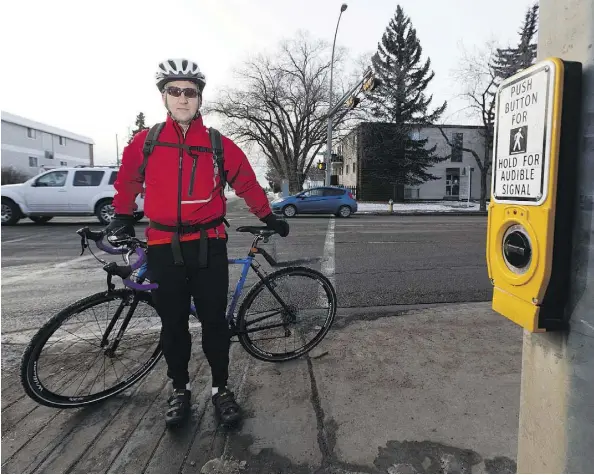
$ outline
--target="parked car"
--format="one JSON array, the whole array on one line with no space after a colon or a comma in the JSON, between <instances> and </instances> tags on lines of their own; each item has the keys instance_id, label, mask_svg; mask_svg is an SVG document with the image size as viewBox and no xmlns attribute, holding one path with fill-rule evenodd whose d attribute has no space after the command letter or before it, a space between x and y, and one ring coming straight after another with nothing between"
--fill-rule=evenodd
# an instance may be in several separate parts
<instances>
[{"instance_id":1,"label":"parked car","mask_svg":"<svg viewBox=\"0 0 594 475\"><path fill-rule=\"evenodd\" d=\"M20 184L1 185L1 225L16 225L20 219L27 217L37 223L46 223L55 216L96 216L102 225L108 224L114 216L112 201L115 194L114 184L119 169L111 167L61 167L44 172ZM136 213L137 220L143 219L144 195L140 194L137 198L138 209Z\"/></svg>"},{"instance_id":2,"label":"parked car","mask_svg":"<svg viewBox=\"0 0 594 475\"><path fill-rule=\"evenodd\" d=\"M271 206L274 213L278 214L282 214L287 217L292 217L298 214L334 214L339 217L348 217L353 213L357 212L358 207L357 202L350 191L339 187L329 186L325 187L312 188L294 195L282 198L272 201Z\"/></svg>"}]
</instances>

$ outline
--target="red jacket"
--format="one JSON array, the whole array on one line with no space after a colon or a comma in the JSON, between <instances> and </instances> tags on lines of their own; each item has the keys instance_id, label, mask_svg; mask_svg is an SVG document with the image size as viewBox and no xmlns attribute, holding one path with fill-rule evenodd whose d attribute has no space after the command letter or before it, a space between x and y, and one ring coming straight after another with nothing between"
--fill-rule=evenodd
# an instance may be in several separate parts
<instances>
[{"instance_id":1,"label":"red jacket","mask_svg":"<svg viewBox=\"0 0 594 475\"><path fill-rule=\"evenodd\" d=\"M182 153L181 196L181 219L184 224L206 223L226 215L226 200L221 193L219 176L215 172L213 153L199 152L191 191L190 188L194 160L184 149L157 145L149 157L144 179L145 187L144 213L149 219L161 224L175 226L178 220L179 162ZM260 219L271 213L269 202L246 156L232 140L223 136L224 164L228 180L238 196L244 199L252 213ZM135 201L137 195L143 191L143 183L140 168L144 160L142 149L148 130L142 130L123 151L122 162L114 186L116 191L113 203L116 213L131 215L137 208ZM192 122L184 138L182 128L168 115L166 122L157 140L159 142L180 143L211 148L209 133L200 116ZM147 227L146 234L149 244L171 243L172 232ZM225 237L225 224L208 230L208 237ZM182 241L200 238L200 232L181 236Z\"/></svg>"}]
</instances>

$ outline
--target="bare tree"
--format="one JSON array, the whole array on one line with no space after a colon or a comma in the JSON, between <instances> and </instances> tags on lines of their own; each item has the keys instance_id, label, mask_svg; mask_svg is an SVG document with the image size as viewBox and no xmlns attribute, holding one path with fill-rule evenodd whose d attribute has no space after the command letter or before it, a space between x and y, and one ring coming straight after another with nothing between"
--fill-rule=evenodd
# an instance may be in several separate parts
<instances>
[{"instance_id":1,"label":"bare tree","mask_svg":"<svg viewBox=\"0 0 594 475\"><path fill-rule=\"evenodd\" d=\"M1 185L10 184L17 184L22 183L26 181L30 178L30 175L12 166L6 166L1 168Z\"/></svg>"},{"instance_id":2,"label":"bare tree","mask_svg":"<svg viewBox=\"0 0 594 475\"><path fill-rule=\"evenodd\" d=\"M492 163L491 150L492 152L495 112L495 98L497 79L491 66L493 58L496 52L496 45L492 42L487 42L483 47L472 52L464 50L458 68L455 73L455 80L464 89L461 95L468 103L467 112L469 116L480 121L481 127L480 131L484 145L483 150L476 150L466 147L461 147L457 144L453 144L450 138L439 124L430 124L437 127L450 147L459 146L462 151L471 153L474 157L481 174L480 211L486 211L487 188L487 179Z\"/></svg>"},{"instance_id":3,"label":"bare tree","mask_svg":"<svg viewBox=\"0 0 594 475\"><path fill-rule=\"evenodd\" d=\"M288 179L290 192L299 192L317 154L325 146L328 104L328 79L330 70L329 47L323 42L310 40L305 34L299 34L296 38L283 42L274 54L260 55L244 64L237 74L240 87L224 90L216 101L205 108L205 112L217 113L227 118L223 131L239 142L257 144L265 155L270 166L279 176ZM334 128L338 133L345 123L347 117L341 115L334 122ZM339 65L342 55L339 49L335 59L334 75L340 74ZM340 96L340 86L336 90L335 96Z\"/></svg>"}]
</instances>

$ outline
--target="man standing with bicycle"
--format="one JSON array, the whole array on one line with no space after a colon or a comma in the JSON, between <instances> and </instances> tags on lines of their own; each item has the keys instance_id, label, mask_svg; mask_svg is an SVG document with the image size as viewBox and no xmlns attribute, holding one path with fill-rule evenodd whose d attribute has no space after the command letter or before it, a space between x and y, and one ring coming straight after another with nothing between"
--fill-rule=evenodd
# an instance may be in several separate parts
<instances>
[{"instance_id":1,"label":"man standing with bicycle","mask_svg":"<svg viewBox=\"0 0 594 475\"><path fill-rule=\"evenodd\" d=\"M167 426L177 425L186 419L190 413L191 401L188 367L191 351L191 339L189 331L189 306L193 296L202 328L202 346L212 372L212 401L221 420L225 425L237 422L240 417L240 408L228 386L229 351L231 334L225 317L229 282L227 239L224 223L226 204L224 185L226 179L254 215L283 237L289 234L289 224L276 218L247 158L237 145L226 137L219 136L221 142L204 126L200 110L206 79L195 62L183 59L170 59L159 64L156 75L156 83L167 111L166 122L157 137L149 137L149 148L144 148L149 131L140 131L123 151L122 162L115 185L116 192L113 202L116 214L106 230L109 235L134 235L135 200L145 184L145 213L151 222L146 232L148 244L148 270L151 280L159 285L153 296L155 305L162 322L161 342L173 388L166 417Z\"/></svg>"}]
</instances>

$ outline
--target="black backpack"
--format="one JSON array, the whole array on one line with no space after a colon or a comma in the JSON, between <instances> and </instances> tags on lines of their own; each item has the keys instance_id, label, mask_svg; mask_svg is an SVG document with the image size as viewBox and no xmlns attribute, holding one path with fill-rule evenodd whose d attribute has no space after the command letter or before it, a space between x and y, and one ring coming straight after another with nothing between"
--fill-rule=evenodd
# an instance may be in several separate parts
<instances>
[{"instance_id":1,"label":"black backpack","mask_svg":"<svg viewBox=\"0 0 594 475\"><path fill-rule=\"evenodd\" d=\"M183 144L162 142L158 142L159 135L165 124L165 122L155 124L151 127L144 141L143 150L144 159L140 171L144 180L145 169L148 163L148 159L157 145L166 146L185 149L192 157L194 152L202 152L213 153L214 159L217 166L221 184L221 194L224 195L224 191L227 184L227 175L224 166L224 153L222 143L221 134L217 129L209 128L210 139L212 148L196 146L190 146Z\"/></svg>"}]
</instances>

